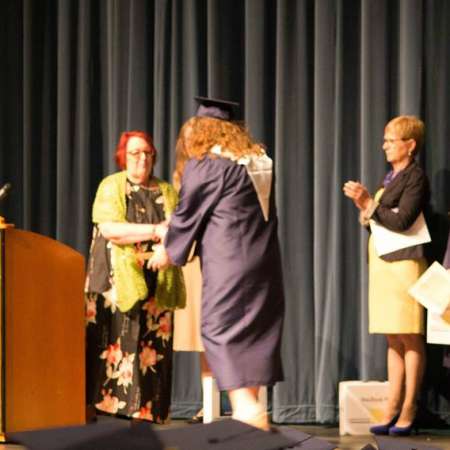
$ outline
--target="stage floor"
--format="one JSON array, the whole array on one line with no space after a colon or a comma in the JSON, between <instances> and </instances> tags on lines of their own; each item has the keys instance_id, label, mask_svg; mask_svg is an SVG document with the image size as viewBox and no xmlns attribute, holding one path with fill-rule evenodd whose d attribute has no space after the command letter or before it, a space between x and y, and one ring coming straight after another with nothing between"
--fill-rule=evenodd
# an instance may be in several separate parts
<instances>
[{"instance_id":1,"label":"stage floor","mask_svg":"<svg viewBox=\"0 0 450 450\"><path fill-rule=\"evenodd\" d=\"M339 431L337 427L314 425L281 425L284 427L292 428L325 440L336 445L337 450L359 450L367 444L373 444L377 449L375 439L371 436L339 436ZM450 429L446 430L435 430L430 429L426 430L421 430L418 435L405 438L396 438L399 439L404 439L417 443L421 443L446 450L450 450ZM159 430L167 430L190 426L186 421L180 420L172 420L171 424L165 425L153 425L154 429ZM25 447L11 444L0 444L0 450L25 450ZM100 417L98 422L113 421L119 421L124 419L119 419L107 417Z\"/></svg>"}]
</instances>

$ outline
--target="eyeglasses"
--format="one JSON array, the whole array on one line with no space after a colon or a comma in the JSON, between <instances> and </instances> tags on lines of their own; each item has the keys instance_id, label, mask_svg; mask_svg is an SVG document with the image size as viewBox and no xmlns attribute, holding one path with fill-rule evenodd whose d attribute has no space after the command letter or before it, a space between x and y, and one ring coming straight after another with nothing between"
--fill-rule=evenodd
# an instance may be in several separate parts
<instances>
[{"instance_id":1,"label":"eyeglasses","mask_svg":"<svg viewBox=\"0 0 450 450\"><path fill-rule=\"evenodd\" d=\"M383 143L386 144L392 144L397 141L406 141L410 139L411 138L397 138L395 139L383 139Z\"/></svg>"},{"instance_id":2,"label":"eyeglasses","mask_svg":"<svg viewBox=\"0 0 450 450\"><path fill-rule=\"evenodd\" d=\"M144 150L140 151L139 150L137 151L128 151L126 152L127 156L136 160L139 160L143 154L145 157L146 158L150 158L153 156L153 152Z\"/></svg>"}]
</instances>

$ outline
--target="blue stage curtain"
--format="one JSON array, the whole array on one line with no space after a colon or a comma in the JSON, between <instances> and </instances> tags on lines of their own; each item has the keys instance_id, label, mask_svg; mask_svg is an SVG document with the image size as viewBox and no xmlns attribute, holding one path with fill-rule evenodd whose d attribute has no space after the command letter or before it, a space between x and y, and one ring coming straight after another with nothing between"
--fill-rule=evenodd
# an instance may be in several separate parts
<instances>
[{"instance_id":1,"label":"blue stage curtain","mask_svg":"<svg viewBox=\"0 0 450 450\"><path fill-rule=\"evenodd\" d=\"M450 1L442 0L2 0L0 14L4 18L0 33L1 68L0 73L0 183L11 182L14 190L0 206L2 215L19 227L50 235L86 254L89 242L91 206L99 179L116 170L112 155L121 130L142 128L153 134L158 153L157 175L170 181L174 163L174 147L179 127L195 110L194 95L209 95L241 102L243 117L257 140L265 143L276 164L276 184L287 306L283 350L286 380L275 387L272 400L273 417L276 422L335 422L338 417L338 382L350 379L386 379L384 337L367 335L367 233L359 227L355 207L342 195L342 184L348 179L360 179L374 191L387 168L381 148L384 124L392 117L403 113L420 115L427 125L426 144L420 158L431 181L434 212L433 231L435 258L440 259L448 228L447 213L450 208ZM192 415L201 404L197 355L177 354L172 413L177 417ZM448 416L450 392L438 386L449 375L442 366L442 346L429 346L429 361L423 396L431 412Z\"/></svg>"}]
</instances>

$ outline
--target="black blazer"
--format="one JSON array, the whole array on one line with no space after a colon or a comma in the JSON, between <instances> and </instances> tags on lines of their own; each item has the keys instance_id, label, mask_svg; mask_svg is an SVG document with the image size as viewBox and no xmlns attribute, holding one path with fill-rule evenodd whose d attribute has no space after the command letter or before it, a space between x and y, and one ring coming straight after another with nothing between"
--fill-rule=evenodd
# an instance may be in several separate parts
<instances>
[{"instance_id":1,"label":"black blazer","mask_svg":"<svg viewBox=\"0 0 450 450\"><path fill-rule=\"evenodd\" d=\"M428 179L423 170L414 160L392 180L385 189L377 207L371 218L385 227L393 231L405 231L413 224L421 212L426 214L430 197L430 192ZM424 245L418 245L398 250L380 257L386 261L396 261L406 259L419 259L425 257ZM398 208L398 212L393 212L392 208Z\"/></svg>"}]
</instances>

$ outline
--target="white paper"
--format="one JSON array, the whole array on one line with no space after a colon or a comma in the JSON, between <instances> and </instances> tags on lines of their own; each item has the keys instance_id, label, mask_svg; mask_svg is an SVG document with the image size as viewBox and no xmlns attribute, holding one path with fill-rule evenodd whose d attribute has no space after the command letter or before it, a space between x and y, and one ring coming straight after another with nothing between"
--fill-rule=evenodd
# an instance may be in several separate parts
<instances>
[{"instance_id":1,"label":"white paper","mask_svg":"<svg viewBox=\"0 0 450 450\"><path fill-rule=\"evenodd\" d=\"M448 345L450 344L450 311L448 311L442 315L443 316L429 312L427 318L427 341L428 343Z\"/></svg>"},{"instance_id":2,"label":"white paper","mask_svg":"<svg viewBox=\"0 0 450 450\"><path fill-rule=\"evenodd\" d=\"M431 238L427 227L423 213L420 213L416 220L408 230L401 232L392 231L373 220L370 220L370 225L376 251L378 256L394 252L394 251L413 246L425 243L430 242Z\"/></svg>"},{"instance_id":3,"label":"white paper","mask_svg":"<svg viewBox=\"0 0 450 450\"><path fill-rule=\"evenodd\" d=\"M413 286L408 290L409 294L413 297L430 311L435 314L442 315L450 305L450 273L442 265L435 261L422 275Z\"/></svg>"}]
</instances>

